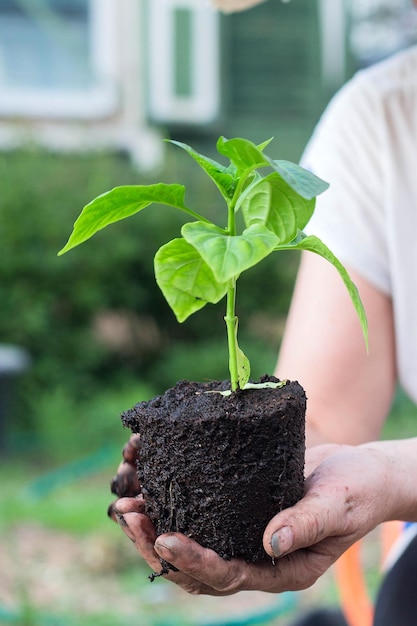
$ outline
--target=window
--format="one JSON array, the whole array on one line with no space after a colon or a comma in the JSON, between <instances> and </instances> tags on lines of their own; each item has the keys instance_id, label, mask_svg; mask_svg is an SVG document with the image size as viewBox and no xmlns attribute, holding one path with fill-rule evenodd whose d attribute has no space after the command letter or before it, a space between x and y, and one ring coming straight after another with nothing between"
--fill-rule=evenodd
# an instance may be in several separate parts
<instances>
[{"instance_id":1,"label":"window","mask_svg":"<svg viewBox=\"0 0 417 626\"><path fill-rule=\"evenodd\" d=\"M108 114L115 108L114 61L110 51L113 47L112 9L115 3L110 0L0 0L0 116L23 116L51 118L75 117L80 118L98 117Z\"/></svg>"},{"instance_id":2,"label":"window","mask_svg":"<svg viewBox=\"0 0 417 626\"><path fill-rule=\"evenodd\" d=\"M149 69L148 78L149 92L148 103L150 116L153 120L165 123L194 124L203 124L213 122L219 114L219 70L218 13L202 0L148 0L149 27L148 38L148 59Z\"/></svg>"}]
</instances>

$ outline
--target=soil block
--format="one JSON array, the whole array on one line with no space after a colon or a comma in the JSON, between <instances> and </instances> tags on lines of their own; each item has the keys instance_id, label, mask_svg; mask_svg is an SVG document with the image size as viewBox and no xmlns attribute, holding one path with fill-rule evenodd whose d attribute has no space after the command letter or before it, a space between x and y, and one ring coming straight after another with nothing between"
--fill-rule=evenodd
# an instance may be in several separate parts
<instances>
[{"instance_id":1,"label":"soil block","mask_svg":"<svg viewBox=\"0 0 417 626\"><path fill-rule=\"evenodd\" d=\"M302 497L304 487L305 419L306 398L303 388L296 381L288 381L280 388L237 391L226 397L213 391L229 389L229 381L204 383L180 381L175 386L149 401L141 402L121 415L123 424L141 435L140 459L138 463L138 474L146 504L146 510L156 527L157 534L174 531L183 533L204 546L214 550L224 558L240 557L248 561L255 561L266 556L262 543L263 532L270 519L279 511L294 504ZM263 377L262 381L279 381L272 377Z\"/></svg>"}]
</instances>

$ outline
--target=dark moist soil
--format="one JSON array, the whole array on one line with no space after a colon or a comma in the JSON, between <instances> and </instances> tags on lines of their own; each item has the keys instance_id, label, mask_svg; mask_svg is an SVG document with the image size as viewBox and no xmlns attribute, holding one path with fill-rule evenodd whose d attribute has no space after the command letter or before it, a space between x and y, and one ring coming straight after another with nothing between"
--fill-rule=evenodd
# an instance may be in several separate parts
<instances>
[{"instance_id":1,"label":"dark moist soil","mask_svg":"<svg viewBox=\"0 0 417 626\"><path fill-rule=\"evenodd\" d=\"M263 532L270 519L279 511L294 504L302 497L304 485L305 423L306 396L298 382L289 381L281 388L238 391L227 397L208 391L229 389L229 383L216 381L206 384L181 380L171 389L149 401L140 403L122 415L123 424L141 435L140 458L138 465L138 474L149 515L156 527L157 534L173 531L178 531L194 539L203 546L213 549L224 558L240 557L248 561L255 561L266 556L262 543ZM279 381L273 377L262 377L262 381Z\"/></svg>"}]
</instances>

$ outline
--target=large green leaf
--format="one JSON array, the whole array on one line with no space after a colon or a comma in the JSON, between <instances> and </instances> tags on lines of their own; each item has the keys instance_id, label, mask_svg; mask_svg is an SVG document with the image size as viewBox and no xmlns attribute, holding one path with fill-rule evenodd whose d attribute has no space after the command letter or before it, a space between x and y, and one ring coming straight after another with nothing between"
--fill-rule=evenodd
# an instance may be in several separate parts
<instances>
[{"instance_id":1,"label":"large green leaf","mask_svg":"<svg viewBox=\"0 0 417 626\"><path fill-rule=\"evenodd\" d=\"M202 308L208 303L218 303L227 293L227 284L219 283L215 278L212 271L199 254L197 250L182 238L177 238L162 246L155 255L154 264L156 281L168 303L174 312L179 322L183 322L193 313Z\"/></svg>"},{"instance_id":2,"label":"large green leaf","mask_svg":"<svg viewBox=\"0 0 417 626\"><path fill-rule=\"evenodd\" d=\"M192 222L184 225L181 232L186 241L196 248L201 256L210 267L219 282L226 282L232 278L238 276L247 269L255 265L272 252L276 247L278 240L274 233L262 225L254 225L244 230L241 235L231 236L214 225L201 222Z\"/></svg>"},{"instance_id":3,"label":"large green leaf","mask_svg":"<svg viewBox=\"0 0 417 626\"><path fill-rule=\"evenodd\" d=\"M185 189L183 185L158 183L151 185L137 185L117 187L99 196L86 205L75 223L71 234L67 243L59 253L60 255L79 245L110 224L126 218L140 211L153 203L158 203L168 205L190 213L184 203L184 197Z\"/></svg>"},{"instance_id":4,"label":"large green leaf","mask_svg":"<svg viewBox=\"0 0 417 626\"><path fill-rule=\"evenodd\" d=\"M214 160L197 152L187 144L177 141L171 140L172 143L186 151L198 164L214 182L224 197L228 199L233 196L235 184L235 178L230 167L225 167Z\"/></svg>"},{"instance_id":5,"label":"large green leaf","mask_svg":"<svg viewBox=\"0 0 417 626\"><path fill-rule=\"evenodd\" d=\"M263 224L275 233L281 243L287 243L294 239L298 231L303 229L310 219L314 211L315 198L309 200L299 195L278 173L273 173L262 179L245 194L242 204L242 210L246 225Z\"/></svg>"},{"instance_id":6,"label":"large green leaf","mask_svg":"<svg viewBox=\"0 0 417 626\"><path fill-rule=\"evenodd\" d=\"M348 291L358 316L361 326L367 349L368 347L368 326L366 313L357 288L351 279L346 269L329 248L317 237L312 235L308 236L300 232L295 240L290 243L277 246L277 250L292 249L306 250L315 253L319 255L331 263L338 271Z\"/></svg>"},{"instance_id":7,"label":"large green leaf","mask_svg":"<svg viewBox=\"0 0 417 626\"><path fill-rule=\"evenodd\" d=\"M322 193L329 188L329 184L318 177L314 174L300 166L292 162L284 160L272 160L271 165L297 193L306 199L311 199Z\"/></svg>"}]
</instances>

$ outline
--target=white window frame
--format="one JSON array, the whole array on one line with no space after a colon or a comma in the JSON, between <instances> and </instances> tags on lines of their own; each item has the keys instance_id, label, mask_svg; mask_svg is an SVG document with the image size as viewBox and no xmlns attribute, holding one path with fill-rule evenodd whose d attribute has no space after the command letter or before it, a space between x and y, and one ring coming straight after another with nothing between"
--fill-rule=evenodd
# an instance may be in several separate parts
<instances>
[{"instance_id":1,"label":"white window frame","mask_svg":"<svg viewBox=\"0 0 417 626\"><path fill-rule=\"evenodd\" d=\"M148 14L148 100L149 114L153 121L165 123L192 124L208 124L216 120L219 114L220 104L219 41L219 17L217 12L203 0L148 0L147 8ZM190 94L182 95L175 93L175 55L174 51L175 39L174 11L178 9L189 9L192 18L191 59Z\"/></svg>"},{"instance_id":2,"label":"white window frame","mask_svg":"<svg viewBox=\"0 0 417 626\"><path fill-rule=\"evenodd\" d=\"M337 89L346 79L346 35L347 29L346 6L346 0L319 0L319 12L321 32L321 62L323 82L326 87L332 90Z\"/></svg>"},{"instance_id":3,"label":"white window frame","mask_svg":"<svg viewBox=\"0 0 417 626\"><path fill-rule=\"evenodd\" d=\"M79 90L56 88L58 89L10 88L0 84L0 117L13 117L53 119L66 119L70 118L91 120L104 117L113 113L117 107L117 101L116 78L117 68L115 56L115 25L117 21L117 8L118 2L114 0L89 0L90 18L90 37L91 63L93 74L93 83L90 89Z\"/></svg>"}]
</instances>

